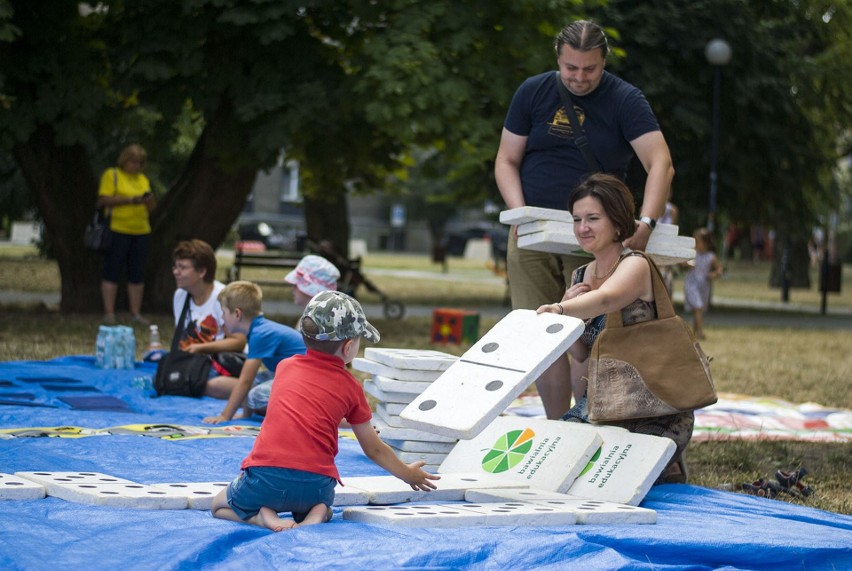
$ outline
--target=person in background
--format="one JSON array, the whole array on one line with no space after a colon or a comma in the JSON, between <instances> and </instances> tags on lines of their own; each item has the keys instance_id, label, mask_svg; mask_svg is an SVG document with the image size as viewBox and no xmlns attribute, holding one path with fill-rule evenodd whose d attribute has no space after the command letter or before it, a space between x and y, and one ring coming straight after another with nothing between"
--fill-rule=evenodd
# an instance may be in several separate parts
<instances>
[{"instance_id":1,"label":"person in background","mask_svg":"<svg viewBox=\"0 0 852 571\"><path fill-rule=\"evenodd\" d=\"M599 171L613 174L624 180L630 160L636 155L647 173L638 227L624 245L643 251L664 207L674 172L670 152L653 111L641 91L605 70L608 42L601 27L592 21L575 21L564 28L555 39L558 73L548 72L528 78L516 91L506 117L495 162L495 180L508 209L530 206L564 210L572 189L589 173ZM560 297L570 285L573 270L588 260L583 257L544 253L517 248L517 229L513 227L508 246L507 265L513 309L533 309ZM558 360L535 382L548 418L558 418L571 406L572 386L564 380L569 378L569 362L566 358ZM576 144L579 134L573 132L557 81L567 89L593 156L598 164L593 169ZM574 386L574 400L582 393L582 386Z\"/></svg>"},{"instance_id":2,"label":"person in background","mask_svg":"<svg viewBox=\"0 0 852 571\"><path fill-rule=\"evenodd\" d=\"M215 279L217 264L215 253L210 245L199 239L178 242L172 253L173 262L172 271L175 278L177 288L173 297L173 310L176 327L188 295L190 300L188 311L183 324L183 330L177 346L181 350L194 353L212 354L222 352L242 352L246 344L246 334L226 331L223 313L218 297L225 285ZM208 382L204 394L215 398L226 399L230 397L230 390L219 386L224 383ZM217 377L215 368L211 368L212 381Z\"/></svg>"},{"instance_id":3,"label":"person in background","mask_svg":"<svg viewBox=\"0 0 852 571\"><path fill-rule=\"evenodd\" d=\"M634 201L626 185L618 178L604 174L595 174L582 181L572 194L567 207L573 215L573 229L578 241L585 251L593 254L595 260L575 270L571 285L559 303L550 303L540 306L536 311L568 315L585 320L586 325L583 335L568 349L573 359L572 372L580 369L584 378L588 372L588 359L594 342L605 326L606 314L620 310L624 326L657 319L657 311L653 288L650 265L647 260L622 245L636 230ZM670 438L677 446L676 453L656 483L681 483L686 481L685 451L692 436L694 417L692 411L671 415L635 420L604 423L624 428L632 432ZM563 416L563 420L574 422L589 422L584 382L584 393L577 403ZM667 347L648 347L648 351L665 351Z\"/></svg>"},{"instance_id":4,"label":"person in background","mask_svg":"<svg viewBox=\"0 0 852 571\"><path fill-rule=\"evenodd\" d=\"M219 384L217 390L229 392L228 402L220 415L203 418L203 423L216 424L232 419L244 402L252 386L265 382L271 382L278 364L283 360L294 355L306 353L306 348L301 335L295 329L268 319L262 313L262 289L257 285L247 281L238 281L227 284L218 297L227 331L246 335L248 346L248 352L239 377L217 377L208 381L208 385ZM251 416L252 411L246 407L244 417ZM263 365L265 371L260 370Z\"/></svg>"},{"instance_id":5,"label":"person in background","mask_svg":"<svg viewBox=\"0 0 852 571\"><path fill-rule=\"evenodd\" d=\"M300 261L295 268L285 276L284 281L294 286L293 291L293 299L296 304L304 308L313 296L324 291L335 291L340 277L340 271L328 259L315 255L306 255Z\"/></svg>"},{"instance_id":6,"label":"person in background","mask_svg":"<svg viewBox=\"0 0 852 571\"><path fill-rule=\"evenodd\" d=\"M101 288L104 316L103 321L107 324L116 324L115 306L119 281L123 270L127 271L127 291L131 320L135 323L146 325L150 322L140 314L144 292L144 273L149 247L151 229L149 215L156 205L149 180L142 172L147 156L146 152L139 144L132 144L125 147L118 156L117 166L105 170L101 177L98 195L97 206L110 211L110 227L112 238L109 248L105 254Z\"/></svg>"},{"instance_id":7,"label":"person in background","mask_svg":"<svg viewBox=\"0 0 852 571\"><path fill-rule=\"evenodd\" d=\"M696 256L695 260L687 263L690 269L684 280L684 310L693 314L693 331L696 339L705 340L704 327L704 315L709 308L711 292L711 281L716 279L723 274L723 268L715 253L715 246L712 233L707 228L700 228L694 232Z\"/></svg>"},{"instance_id":8,"label":"person in background","mask_svg":"<svg viewBox=\"0 0 852 571\"><path fill-rule=\"evenodd\" d=\"M295 303L303 308L307 305L314 296L325 291L337 291L337 281L340 277L339 270L328 260L318 255L307 255L300 260L295 269L290 272L285 276L284 281L293 285L293 298ZM252 414L265 415L272 388L275 368L271 367L268 372L261 372L256 383L249 390L246 402L246 414Z\"/></svg>"}]
</instances>

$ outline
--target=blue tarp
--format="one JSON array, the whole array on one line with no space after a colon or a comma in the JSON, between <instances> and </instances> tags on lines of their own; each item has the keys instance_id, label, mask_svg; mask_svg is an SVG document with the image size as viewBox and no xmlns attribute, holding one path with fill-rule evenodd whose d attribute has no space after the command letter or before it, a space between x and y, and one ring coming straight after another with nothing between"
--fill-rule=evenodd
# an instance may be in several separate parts
<instances>
[{"instance_id":1,"label":"blue tarp","mask_svg":"<svg viewBox=\"0 0 852 571\"><path fill-rule=\"evenodd\" d=\"M852 517L762 498L686 485L666 485L653 488L641 505L658 511L657 525L588 525L541 527L486 527L443 529L414 529L362 524L344 520L338 507L331 523L276 533L252 526L214 519L209 512L193 510L150 511L81 505L49 497L41 500L0 501L0 570L71 569L228 569L267 568L390 569L774 569L852 569ZM202 417L220 412L224 401L175 397L151 398L133 383L136 377L153 374L154 366L140 363L135 371L101 371L89 357L69 357L46 362L0 362L0 393L33 393L26 401L39 406L0 405L0 429L70 426L94 429L137 424L175 424L202 427ZM230 481L254 442L251 436L172 440L148 436L103 434L79 438L21 437L0 440L0 472L33 471L96 471L144 483ZM72 379L125 401L134 412L72 410L58 398L64 396L92 396L91 392L43 390L44 378ZM367 459L354 440L341 437L338 464L343 478L384 474ZM259 426L259 422L242 420L233 424Z\"/></svg>"}]
</instances>

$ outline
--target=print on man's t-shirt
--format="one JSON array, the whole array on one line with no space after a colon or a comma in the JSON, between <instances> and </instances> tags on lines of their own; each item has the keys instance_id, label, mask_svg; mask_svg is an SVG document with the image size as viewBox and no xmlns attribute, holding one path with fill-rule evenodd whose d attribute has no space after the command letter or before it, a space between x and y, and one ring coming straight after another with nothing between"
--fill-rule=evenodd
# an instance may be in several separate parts
<instances>
[{"instance_id":1,"label":"print on man's t-shirt","mask_svg":"<svg viewBox=\"0 0 852 571\"><path fill-rule=\"evenodd\" d=\"M548 124L549 128L548 133L557 137L569 139L574 137L571 125L566 113L564 106L560 106L557 110L552 120ZM585 115L582 109L575 105L574 109L581 127L585 120Z\"/></svg>"}]
</instances>

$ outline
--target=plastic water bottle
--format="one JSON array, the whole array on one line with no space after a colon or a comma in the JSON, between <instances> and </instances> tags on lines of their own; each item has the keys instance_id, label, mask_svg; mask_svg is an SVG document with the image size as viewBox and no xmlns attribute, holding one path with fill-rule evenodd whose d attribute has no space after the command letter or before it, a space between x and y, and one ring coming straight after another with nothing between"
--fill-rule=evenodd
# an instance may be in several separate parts
<instances>
[{"instance_id":1,"label":"plastic water bottle","mask_svg":"<svg viewBox=\"0 0 852 571\"><path fill-rule=\"evenodd\" d=\"M112 364L107 368L124 369L133 369L135 366L135 360L136 350L134 333L132 328L127 326L114 326L113 343Z\"/></svg>"},{"instance_id":2,"label":"plastic water bottle","mask_svg":"<svg viewBox=\"0 0 852 571\"><path fill-rule=\"evenodd\" d=\"M96 340L95 365L99 368L106 368L106 354L107 338L110 334L110 327L102 325L99 329L98 335Z\"/></svg>"},{"instance_id":3,"label":"plastic water bottle","mask_svg":"<svg viewBox=\"0 0 852 571\"><path fill-rule=\"evenodd\" d=\"M143 360L147 362L158 362L166 353L162 345L157 324L151 324L149 330L149 342L148 347L143 356Z\"/></svg>"},{"instance_id":4,"label":"plastic water bottle","mask_svg":"<svg viewBox=\"0 0 852 571\"><path fill-rule=\"evenodd\" d=\"M143 392L147 395L153 395L154 391L153 386L153 378L149 375L144 375L142 376L138 376L133 378L132 382L132 386L137 389Z\"/></svg>"}]
</instances>

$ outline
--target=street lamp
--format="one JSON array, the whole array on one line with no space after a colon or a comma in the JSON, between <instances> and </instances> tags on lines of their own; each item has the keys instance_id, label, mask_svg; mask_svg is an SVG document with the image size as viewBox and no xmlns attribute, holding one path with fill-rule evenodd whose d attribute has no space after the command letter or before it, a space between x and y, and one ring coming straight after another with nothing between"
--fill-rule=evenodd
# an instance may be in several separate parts
<instances>
[{"instance_id":1,"label":"street lamp","mask_svg":"<svg viewBox=\"0 0 852 571\"><path fill-rule=\"evenodd\" d=\"M720 38L716 38L707 43L705 49L705 56L707 60L714 68L712 115L712 130L710 164L710 194L707 226L709 230L714 231L717 196L717 163L719 128L721 76L721 68L731 62L732 50L728 42Z\"/></svg>"}]
</instances>

